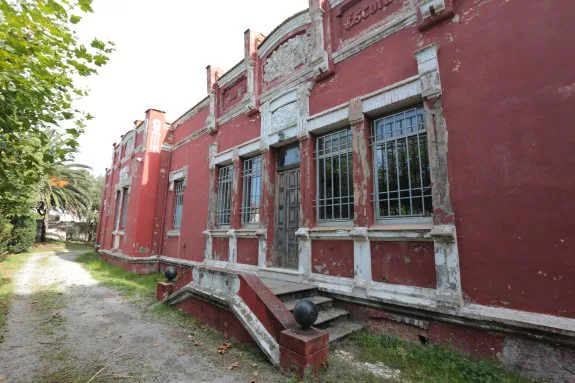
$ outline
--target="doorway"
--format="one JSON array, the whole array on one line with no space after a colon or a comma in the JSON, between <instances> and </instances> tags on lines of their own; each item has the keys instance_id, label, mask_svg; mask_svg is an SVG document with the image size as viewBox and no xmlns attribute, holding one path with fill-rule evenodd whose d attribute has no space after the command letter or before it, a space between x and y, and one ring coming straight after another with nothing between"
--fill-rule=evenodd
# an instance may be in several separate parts
<instances>
[{"instance_id":1,"label":"doorway","mask_svg":"<svg viewBox=\"0 0 575 383\"><path fill-rule=\"evenodd\" d=\"M299 160L299 145L286 147L278 150L278 171L276 179L276 188L277 192L276 205L275 248L275 255L274 266L282 268L298 269L299 264L298 249L298 241L295 234L299 226L300 195L299 186L300 177Z\"/></svg>"}]
</instances>

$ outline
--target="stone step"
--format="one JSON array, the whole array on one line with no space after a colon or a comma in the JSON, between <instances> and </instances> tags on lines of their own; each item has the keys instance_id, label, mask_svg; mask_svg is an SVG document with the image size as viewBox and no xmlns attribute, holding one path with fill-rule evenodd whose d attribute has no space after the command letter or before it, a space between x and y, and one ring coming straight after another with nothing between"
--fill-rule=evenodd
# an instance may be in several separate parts
<instances>
[{"instance_id":1,"label":"stone step","mask_svg":"<svg viewBox=\"0 0 575 383\"><path fill-rule=\"evenodd\" d=\"M294 309L297 303L304 299L312 301L317 307L321 310L326 307L329 303L333 302L332 298L316 295L314 296L313 296L301 299L292 299L284 302L284 304L291 312Z\"/></svg>"},{"instance_id":2,"label":"stone step","mask_svg":"<svg viewBox=\"0 0 575 383\"><path fill-rule=\"evenodd\" d=\"M364 324L360 322L356 322L347 320L341 320L328 327L324 329L329 335L329 341L332 342L336 341L351 334L360 330L364 327Z\"/></svg>"},{"instance_id":3,"label":"stone step","mask_svg":"<svg viewBox=\"0 0 575 383\"><path fill-rule=\"evenodd\" d=\"M325 310L319 310L318 317L313 327L323 328L328 325L332 322L339 319L343 319L347 317L349 313L348 311L337 308L332 307Z\"/></svg>"},{"instance_id":4,"label":"stone step","mask_svg":"<svg viewBox=\"0 0 575 383\"><path fill-rule=\"evenodd\" d=\"M278 296L282 300L289 300L294 299L299 296L305 297L316 292L318 288L312 285L291 282L268 279L269 278L261 278L262 282L264 282L274 295Z\"/></svg>"}]
</instances>

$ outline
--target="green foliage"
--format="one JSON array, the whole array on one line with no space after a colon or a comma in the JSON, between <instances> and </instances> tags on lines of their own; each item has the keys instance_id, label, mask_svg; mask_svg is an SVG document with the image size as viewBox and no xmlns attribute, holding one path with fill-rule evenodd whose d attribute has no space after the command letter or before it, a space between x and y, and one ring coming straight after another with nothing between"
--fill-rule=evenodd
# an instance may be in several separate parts
<instances>
[{"instance_id":1,"label":"green foliage","mask_svg":"<svg viewBox=\"0 0 575 383\"><path fill-rule=\"evenodd\" d=\"M12 221L13 227L7 249L11 253L20 253L26 251L31 247L35 240L37 226L35 217L28 215L26 216L21 216L15 217Z\"/></svg>"},{"instance_id":2,"label":"green foliage","mask_svg":"<svg viewBox=\"0 0 575 383\"><path fill-rule=\"evenodd\" d=\"M9 220L4 216L0 215L0 256L7 251L9 242L10 242L12 230L13 227Z\"/></svg>"},{"instance_id":3,"label":"green foliage","mask_svg":"<svg viewBox=\"0 0 575 383\"><path fill-rule=\"evenodd\" d=\"M436 345L424 345L403 341L393 337L383 335L379 336L365 332L361 332L352 336L352 341L358 349L358 360L372 363L381 362L390 367L400 370L403 378L413 382L436 382L487 383L514 383L531 382L518 374L505 370L504 366L493 361L481 359L476 360Z\"/></svg>"},{"instance_id":4,"label":"green foliage","mask_svg":"<svg viewBox=\"0 0 575 383\"><path fill-rule=\"evenodd\" d=\"M27 214L36 202L37 185L44 176L51 173L54 164L70 160L78 146L77 139L83 131L85 122L92 116L74 107L75 102L87 92L75 83L80 78L95 74L98 68L107 63L109 54L113 51L113 44L94 39L88 47L79 42L72 27L80 21L83 14L92 12L91 6L92 0L81 0L77 3L66 0L55 1L51 0L0 0L0 214L8 216ZM50 135L58 134L58 145L53 145Z\"/></svg>"}]
</instances>

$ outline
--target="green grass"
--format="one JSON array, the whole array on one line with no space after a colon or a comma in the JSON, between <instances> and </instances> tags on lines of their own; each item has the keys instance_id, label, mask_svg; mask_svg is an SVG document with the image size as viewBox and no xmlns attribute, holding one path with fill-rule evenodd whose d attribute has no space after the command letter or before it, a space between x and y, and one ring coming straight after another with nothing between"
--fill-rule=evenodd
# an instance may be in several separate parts
<instances>
[{"instance_id":1,"label":"green grass","mask_svg":"<svg viewBox=\"0 0 575 383\"><path fill-rule=\"evenodd\" d=\"M35 253L57 251L75 251L80 250L93 251L92 245L84 242L68 241L69 242L64 241L48 240L47 242L41 243L35 243L32 247L27 253Z\"/></svg>"},{"instance_id":2,"label":"green grass","mask_svg":"<svg viewBox=\"0 0 575 383\"><path fill-rule=\"evenodd\" d=\"M491 382L504 383L524 383L533 381L519 375L518 373L506 370L503 365L491 360L470 358L458 353L436 345L422 345L418 343L403 341L391 336L370 334L366 331L361 331L348 339L346 343L350 345L359 361L372 363L381 362L387 366L401 371L401 378L411 382L487 383Z\"/></svg>"},{"instance_id":3,"label":"green grass","mask_svg":"<svg viewBox=\"0 0 575 383\"><path fill-rule=\"evenodd\" d=\"M91 273L93 277L104 285L115 289L119 291L124 295L128 297L134 297L155 298L157 282L165 279L160 273L145 275L140 275L133 273L127 272L120 268L109 264L101 260L96 252L91 252L78 257L75 261L81 264Z\"/></svg>"},{"instance_id":4,"label":"green grass","mask_svg":"<svg viewBox=\"0 0 575 383\"><path fill-rule=\"evenodd\" d=\"M4 327L10 304L13 297L14 284L13 280L15 273L21 269L27 260L28 254L21 254L7 255L0 258L0 343L3 343L3 339Z\"/></svg>"}]
</instances>

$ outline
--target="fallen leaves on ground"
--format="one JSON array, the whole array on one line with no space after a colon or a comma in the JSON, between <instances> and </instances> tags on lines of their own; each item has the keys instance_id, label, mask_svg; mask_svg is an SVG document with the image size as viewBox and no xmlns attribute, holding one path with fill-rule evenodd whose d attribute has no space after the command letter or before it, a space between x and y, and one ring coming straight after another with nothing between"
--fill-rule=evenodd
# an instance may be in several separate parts
<instances>
[{"instance_id":1,"label":"fallen leaves on ground","mask_svg":"<svg viewBox=\"0 0 575 383\"><path fill-rule=\"evenodd\" d=\"M251 383L259 383L259 375L258 371L254 371L252 375L253 378L252 379L250 382Z\"/></svg>"},{"instance_id":2,"label":"fallen leaves on ground","mask_svg":"<svg viewBox=\"0 0 575 383\"><path fill-rule=\"evenodd\" d=\"M218 351L219 354L223 354L229 349L232 347L230 343L226 342L219 346Z\"/></svg>"},{"instance_id":3,"label":"fallen leaves on ground","mask_svg":"<svg viewBox=\"0 0 575 383\"><path fill-rule=\"evenodd\" d=\"M0 382L4 381L8 379L8 377L0 375Z\"/></svg>"},{"instance_id":4,"label":"fallen leaves on ground","mask_svg":"<svg viewBox=\"0 0 575 383\"><path fill-rule=\"evenodd\" d=\"M57 312L53 314L53 318L59 318L61 317L61 313L59 312Z\"/></svg>"},{"instance_id":5,"label":"fallen leaves on ground","mask_svg":"<svg viewBox=\"0 0 575 383\"><path fill-rule=\"evenodd\" d=\"M203 346L204 342L202 342L197 340L192 344L195 346Z\"/></svg>"},{"instance_id":6,"label":"fallen leaves on ground","mask_svg":"<svg viewBox=\"0 0 575 383\"><path fill-rule=\"evenodd\" d=\"M236 368L240 367L239 363L235 362L233 363L232 364L228 366L228 370L234 370L232 369Z\"/></svg>"}]
</instances>

